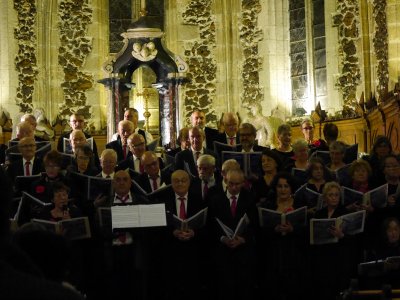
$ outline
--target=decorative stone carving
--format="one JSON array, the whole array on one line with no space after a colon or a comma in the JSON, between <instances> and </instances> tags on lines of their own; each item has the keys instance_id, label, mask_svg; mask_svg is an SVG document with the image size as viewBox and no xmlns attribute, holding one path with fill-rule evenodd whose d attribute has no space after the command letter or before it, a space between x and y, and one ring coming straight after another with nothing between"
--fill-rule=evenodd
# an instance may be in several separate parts
<instances>
[{"instance_id":1,"label":"decorative stone carving","mask_svg":"<svg viewBox=\"0 0 400 300\"><path fill-rule=\"evenodd\" d=\"M343 109L343 117L351 117L355 116L354 110L358 105L356 97L356 90L361 78L361 72L359 62L357 55L357 47L356 43L359 38L359 11L358 2L355 0L337 0L337 12L333 17L333 25L338 26L339 38L339 54L341 57L341 71L336 83L336 85L342 92L344 102Z\"/></svg>"},{"instance_id":2,"label":"decorative stone carving","mask_svg":"<svg viewBox=\"0 0 400 300\"><path fill-rule=\"evenodd\" d=\"M86 36L89 24L92 22L92 9L89 5L87 0L76 1L72 0L61 0L59 6L59 13L60 21L59 25L61 46L60 45L58 60L64 72L64 81L61 85L64 92L64 98L65 102L60 106L60 116L65 119L69 117L71 113L77 112L82 113L87 120L91 117L90 108L86 103L87 97L85 91L93 87L93 75L82 71L81 70L85 63L87 56L92 52L92 38Z\"/></svg>"},{"instance_id":3,"label":"decorative stone carving","mask_svg":"<svg viewBox=\"0 0 400 300\"><path fill-rule=\"evenodd\" d=\"M377 64L377 76L376 89L379 99L386 94L388 90L389 77L388 64L388 32L386 16L386 7L387 3L386 0L374 0L372 4L373 8L373 14L375 25L375 30L373 39L373 43L374 51L376 56Z\"/></svg>"},{"instance_id":4,"label":"decorative stone carving","mask_svg":"<svg viewBox=\"0 0 400 300\"><path fill-rule=\"evenodd\" d=\"M241 47L243 50L243 60L241 64L241 72L243 88L243 91L240 96L243 106L249 110L254 109L259 105L263 99L262 89L259 85L259 72L261 69L262 63L262 59L258 52L258 42L262 40L263 36L262 30L257 27L258 15L261 11L261 6L258 0L242 0L242 9L239 28L240 32L240 36L239 38Z\"/></svg>"},{"instance_id":5,"label":"decorative stone carving","mask_svg":"<svg viewBox=\"0 0 400 300\"><path fill-rule=\"evenodd\" d=\"M184 9L182 15L184 22L191 25L199 25L199 30L200 38L185 43L184 59L187 63L189 67L189 71L187 76L191 83L186 84L184 105L186 113L187 122L193 109L198 108L202 109L207 116L207 121L209 125L217 123L217 117L215 111L212 106L213 99L216 93L216 74L217 68L214 51L216 47L216 41L215 20L211 13L211 1L207 0L192 0Z\"/></svg>"},{"instance_id":6,"label":"decorative stone carving","mask_svg":"<svg viewBox=\"0 0 400 300\"><path fill-rule=\"evenodd\" d=\"M249 114L249 118L247 121L255 126L257 133L256 138L258 142L258 145L265 146L269 146L272 148L277 148L277 130L280 125L284 123L283 119L281 117L272 115L268 117L264 116L262 113L261 105L254 103L251 107Z\"/></svg>"},{"instance_id":7,"label":"decorative stone carving","mask_svg":"<svg viewBox=\"0 0 400 300\"><path fill-rule=\"evenodd\" d=\"M33 105L32 101L33 99L34 83L37 78L38 72L36 54L36 42L35 24L37 12L35 0L14 0L14 8L17 12L18 23L14 30L14 35L17 41L18 47L18 52L15 58L15 66L18 73L18 85L16 93L16 102L19 107L21 112L31 113L33 109Z\"/></svg>"},{"instance_id":8,"label":"decorative stone carving","mask_svg":"<svg viewBox=\"0 0 400 300\"><path fill-rule=\"evenodd\" d=\"M132 56L141 61L148 61L153 60L156 56L158 52L155 48L155 44L152 42L148 42L150 43L144 43L143 45L139 43L134 43L133 46Z\"/></svg>"}]
</instances>

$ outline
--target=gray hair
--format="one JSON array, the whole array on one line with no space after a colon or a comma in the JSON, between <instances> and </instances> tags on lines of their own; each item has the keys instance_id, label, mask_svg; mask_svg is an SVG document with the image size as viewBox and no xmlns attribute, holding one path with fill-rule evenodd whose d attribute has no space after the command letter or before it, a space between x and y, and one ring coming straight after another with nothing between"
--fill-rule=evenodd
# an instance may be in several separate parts
<instances>
[{"instance_id":1,"label":"gray hair","mask_svg":"<svg viewBox=\"0 0 400 300\"><path fill-rule=\"evenodd\" d=\"M117 152L116 154L115 150L111 149L106 149L102 151L100 158L101 160L105 158L103 157L110 155L108 156L112 156L112 157L116 162L117 160Z\"/></svg>"},{"instance_id":2,"label":"gray hair","mask_svg":"<svg viewBox=\"0 0 400 300\"><path fill-rule=\"evenodd\" d=\"M308 149L308 143L303 139L299 139L295 141L292 145L293 150L294 152L298 152L300 150L305 148Z\"/></svg>"},{"instance_id":3,"label":"gray hair","mask_svg":"<svg viewBox=\"0 0 400 300\"><path fill-rule=\"evenodd\" d=\"M201 154L197 160L197 165L204 164L210 166L215 166L216 162L215 157L214 157L211 155L207 154L203 154L202 156Z\"/></svg>"}]
</instances>

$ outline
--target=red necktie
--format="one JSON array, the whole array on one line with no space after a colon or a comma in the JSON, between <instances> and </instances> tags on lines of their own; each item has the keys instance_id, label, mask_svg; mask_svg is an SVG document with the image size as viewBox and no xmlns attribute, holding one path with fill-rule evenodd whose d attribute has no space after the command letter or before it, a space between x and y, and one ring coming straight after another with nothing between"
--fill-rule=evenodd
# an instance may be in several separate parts
<instances>
[{"instance_id":1,"label":"red necktie","mask_svg":"<svg viewBox=\"0 0 400 300\"><path fill-rule=\"evenodd\" d=\"M30 161L26 161L25 164L25 172L26 174L24 175L29 176L31 175L30 172Z\"/></svg>"},{"instance_id":2,"label":"red necktie","mask_svg":"<svg viewBox=\"0 0 400 300\"><path fill-rule=\"evenodd\" d=\"M140 160L139 162L139 169L140 173L143 173L144 172L144 168Z\"/></svg>"},{"instance_id":3,"label":"red necktie","mask_svg":"<svg viewBox=\"0 0 400 300\"><path fill-rule=\"evenodd\" d=\"M123 155L124 159L126 159L127 153L126 154L127 145L125 145L127 144L123 145Z\"/></svg>"},{"instance_id":4,"label":"red necktie","mask_svg":"<svg viewBox=\"0 0 400 300\"><path fill-rule=\"evenodd\" d=\"M208 192L208 182L206 181L204 181L203 192L203 198L204 200Z\"/></svg>"},{"instance_id":5,"label":"red necktie","mask_svg":"<svg viewBox=\"0 0 400 300\"><path fill-rule=\"evenodd\" d=\"M231 206L231 213L234 218L236 214L237 200L236 196L231 196L231 201L232 199Z\"/></svg>"},{"instance_id":6,"label":"red necktie","mask_svg":"<svg viewBox=\"0 0 400 300\"><path fill-rule=\"evenodd\" d=\"M157 178L154 178L152 179L153 183L153 191L157 190L158 188Z\"/></svg>"},{"instance_id":7,"label":"red necktie","mask_svg":"<svg viewBox=\"0 0 400 300\"><path fill-rule=\"evenodd\" d=\"M185 199L186 198L182 197L177 198L181 201L180 206L179 214L179 218L183 220L186 219L186 215L185 202L184 203Z\"/></svg>"},{"instance_id":8,"label":"red necktie","mask_svg":"<svg viewBox=\"0 0 400 300\"><path fill-rule=\"evenodd\" d=\"M229 137L230 141L230 145L234 145L235 139L235 137Z\"/></svg>"}]
</instances>

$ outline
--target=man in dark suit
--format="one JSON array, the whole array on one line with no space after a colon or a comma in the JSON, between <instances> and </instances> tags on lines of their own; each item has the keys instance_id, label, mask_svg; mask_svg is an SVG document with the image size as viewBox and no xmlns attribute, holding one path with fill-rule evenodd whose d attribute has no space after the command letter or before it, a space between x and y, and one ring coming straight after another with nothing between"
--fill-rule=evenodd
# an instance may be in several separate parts
<instances>
[{"instance_id":1,"label":"man in dark suit","mask_svg":"<svg viewBox=\"0 0 400 300\"><path fill-rule=\"evenodd\" d=\"M139 134L135 133L131 134L127 140L128 146L130 151L130 155L126 159L119 162L117 169L120 170L124 170L129 169L134 171L134 174L131 173L131 176L134 180L140 174L144 172L144 168L141 162L141 158L145 151L146 151L146 147L144 137Z\"/></svg>"},{"instance_id":2,"label":"man in dark suit","mask_svg":"<svg viewBox=\"0 0 400 300\"><path fill-rule=\"evenodd\" d=\"M112 149L105 149L101 154L100 159L100 163L102 171L96 176L104 178L109 178L113 179L113 178L115 174L115 169L117 165L117 153Z\"/></svg>"},{"instance_id":3,"label":"man in dark suit","mask_svg":"<svg viewBox=\"0 0 400 300\"><path fill-rule=\"evenodd\" d=\"M138 255L138 239L134 229L119 229L114 231L110 237L109 233L105 237L106 241L104 251L112 255L110 275L107 275L112 277L111 281L112 285L111 290L111 298L122 299L129 298L136 299L141 292L140 284L141 276L137 267ZM96 200L94 204L98 207L120 206L140 204L145 203L144 199L132 194L131 189L132 182L128 172L123 170L119 170L114 175L112 182L114 193L111 197Z\"/></svg>"},{"instance_id":4,"label":"man in dark suit","mask_svg":"<svg viewBox=\"0 0 400 300\"><path fill-rule=\"evenodd\" d=\"M124 120L127 120L131 121L134 125L134 131L131 133L137 133L141 134L144 138L145 142L146 145L151 142L153 141L153 136L148 132L138 127L138 122L139 118L138 111L134 108L126 108L124 112ZM111 142L112 141L119 140L120 138L119 131L112 136Z\"/></svg>"},{"instance_id":5,"label":"man in dark suit","mask_svg":"<svg viewBox=\"0 0 400 300\"><path fill-rule=\"evenodd\" d=\"M242 152L261 152L265 150L267 148L257 145L256 142L256 136L257 132L255 127L252 124L248 123L243 123L240 125L239 132L239 138L241 146L238 150Z\"/></svg>"},{"instance_id":6,"label":"man in dark suit","mask_svg":"<svg viewBox=\"0 0 400 300\"><path fill-rule=\"evenodd\" d=\"M216 157L215 153L203 147L203 143L205 135L203 130L199 127L194 127L189 130L189 137L191 145L191 148L180 152L176 154L175 161L175 168L183 170L185 169L185 163L186 163L192 176L198 177L197 163L197 159L203 154L208 154Z\"/></svg>"},{"instance_id":7,"label":"man in dark suit","mask_svg":"<svg viewBox=\"0 0 400 300\"><path fill-rule=\"evenodd\" d=\"M254 236L252 229L256 223L256 207L249 192L243 188L245 180L242 170L230 170L227 174L227 187L226 194L222 191L210 195L209 202L209 218L212 232L215 238L217 271L218 293L218 299L253 299L253 268L254 246L253 242ZM217 218L224 224L234 231L245 213L249 219L249 224L233 238L229 237L215 220Z\"/></svg>"},{"instance_id":8,"label":"man in dark suit","mask_svg":"<svg viewBox=\"0 0 400 300\"><path fill-rule=\"evenodd\" d=\"M198 158L197 162L197 166L199 177L192 180L191 189L195 191L196 194L202 195L202 198L205 202L209 189L217 185L221 185L221 177L217 171L216 173L216 161L215 157L207 154L203 154Z\"/></svg>"},{"instance_id":9,"label":"man in dark suit","mask_svg":"<svg viewBox=\"0 0 400 300\"><path fill-rule=\"evenodd\" d=\"M92 136L84 131L85 125L85 120L83 115L79 113L75 113L70 116L70 122L69 122L71 129L70 131L66 132L59 137L57 144L57 150L60 152L64 152L63 146L64 138L69 140L70 136L70 133L74 130L82 130L84 133L87 140L88 139L92 137ZM97 146L95 141L93 138L93 149L92 149L95 155L95 156L99 157L98 156Z\"/></svg>"},{"instance_id":10,"label":"man in dark suit","mask_svg":"<svg viewBox=\"0 0 400 300\"><path fill-rule=\"evenodd\" d=\"M7 173L14 182L16 176L30 176L39 174L44 171L43 163L40 158L35 157L36 146L35 141L33 137L25 137L20 140L18 144L18 148L20 152L22 157L14 161L8 166Z\"/></svg>"},{"instance_id":11,"label":"man in dark suit","mask_svg":"<svg viewBox=\"0 0 400 300\"><path fill-rule=\"evenodd\" d=\"M165 204L167 215L167 236L164 261L165 265L167 284L166 289L168 294L167 299L197 299L200 291L200 277L205 275L200 272L199 258L205 242L203 229L183 228L177 227L173 219L173 214L183 220L190 218L199 212L204 206L201 195L190 192L190 178L187 172L182 170L176 170L172 175L171 182L173 188L165 192Z\"/></svg>"},{"instance_id":12,"label":"man in dark suit","mask_svg":"<svg viewBox=\"0 0 400 300\"><path fill-rule=\"evenodd\" d=\"M210 150L213 150L213 142L218 134L219 133L217 129L211 128L206 126L207 121L205 113L199 109L196 109L192 112L191 117L191 123L192 127L196 127L197 126L203 129L205 134L205 147Z\"/></svg>"},{"instance_id":13,"label":"man in dark suit","mask_svg":"<svg viewBox=\"0 0 400 300\"><path fill-rule=\"evenodd\" d=\"M120 162L124 160L125 160L133 154L129 151L128 138L133 134L134 128L134 126L132 122L127 120L123 120L118 123L118 130L120 138L119 140L113 141L107 144L106 143L106 148L109 149L113 149L117 154L117 161Z\"/></svg>"},{"instance_id":14,"label":"man in dark suit","mask_svg":"<svg viewBox=\"0 0 400 300\"><path fill-rule=\"evenodd\" d=\"M222 124L225 130L223 133L219 133L215 138L215 141L233 146L240 143L239 135L238 133L239 123L239 119L237 115L235 113L231 112L225 112L222 119Z\"/></svg>"},{"instance_id":15,"label":"man in dark suit","mask_svg":"<svg viewBox=\"0 0 400 300\"><path fill-rule=\"evenodd\" d=\"M141 162L144 169L144 173L140 174L137 179L137 183L148 193L154 192L163 186L170 184L171 180L171 174L166 170L160 170L160 165L159 160L155 152L151 151L145 151L141 158Z\"/></svg>"}]
</instances>

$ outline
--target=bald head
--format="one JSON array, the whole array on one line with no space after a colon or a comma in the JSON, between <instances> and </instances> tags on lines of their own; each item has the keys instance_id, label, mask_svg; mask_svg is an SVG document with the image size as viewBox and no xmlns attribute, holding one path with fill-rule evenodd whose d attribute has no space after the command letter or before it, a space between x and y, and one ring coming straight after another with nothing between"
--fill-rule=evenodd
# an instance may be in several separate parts
<instances>
[{"instance_id":1,"label":"bald head","mask_svg":"<svg viewBox=\"0 0 400 300\"><path fill-rule=\"evenodd\" d=\"M190 184L190 179L189 175L186 171L182 170L177 170L172 174L171 179L171 181L172 187L175 193L180 196L185 196L188 192Z\"/></svg>"},{"instance_id":2,"label":"bald head","mask_svg":"<svg viewBox=\"0 0 400 300\"><path fill-rule=\"evenodd\" d=\"M130 150L135 157L140 158L141 158L146 149L145 141L144 137L140 134L134 133L135 134L131 134L127 140L128 145Z\"/></svg>"},{"instance_id":3,"label":"bald head","mask_svg":"<svg viewBox=\"0 0 400 300\"><path fill-rule=\"evenodd\" d=\"M112 183L114 189L116 194L120 196L125 196L130 192L131 184L131 180L130 176L128 172L124 170L120 170L115 173Z\"/></svg>"},{"instance_id":4,"label":"bald head","mask_svg":"<svg viewBox=\"0 0 400 300\"><path fill-rule=\"evenodd\" d=\"M141 158L141 161L144 168L144 171L148 174L150 178L156 179L158 177L160 169L159 165L159 161L157 156L155 152L151 151L148 151L144 152Z\"/></svg>"}]
</instances>

